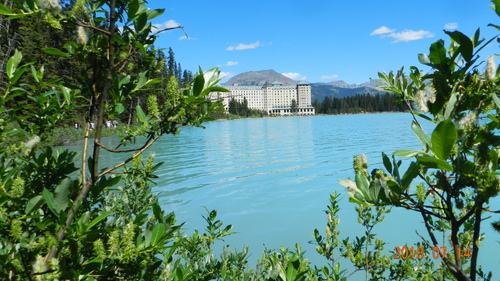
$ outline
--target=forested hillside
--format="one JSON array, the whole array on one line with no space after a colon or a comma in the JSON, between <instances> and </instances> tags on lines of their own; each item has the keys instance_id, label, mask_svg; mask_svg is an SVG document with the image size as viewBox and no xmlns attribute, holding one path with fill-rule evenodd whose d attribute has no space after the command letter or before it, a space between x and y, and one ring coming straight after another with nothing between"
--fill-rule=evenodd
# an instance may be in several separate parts
<instances>
[{"instance_id":1,"label":"forested hillside","mask_svg":"<svg viewBox=\"0 0 500 281\"><path fill-rule=\"evenodd\" d=\"M358 95L339 98L337 97L331 98L326 96L321 103L317 99L313 103L317 114L353 114L358 113L381 112L398 112L406 110L405 105L399 102L400 98L396 95L392 94L377 94L373 95L369 94L364 94L362 95Z\"/></svg>"}]
</instances>

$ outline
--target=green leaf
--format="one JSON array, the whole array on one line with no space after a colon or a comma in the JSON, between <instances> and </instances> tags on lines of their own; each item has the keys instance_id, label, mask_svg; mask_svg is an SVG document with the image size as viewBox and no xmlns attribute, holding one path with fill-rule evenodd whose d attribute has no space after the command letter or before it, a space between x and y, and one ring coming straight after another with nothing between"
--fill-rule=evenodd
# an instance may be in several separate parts
<instances>
[{"instance_id":1,"label":"green leaf","mask_svg":"<svg viewBox=\"0 0 500 281\"><path fill-rule=\"evenodd\" d=\"M139 41L135 41L135 46L139 49L141 53L146 53L146 49L144 45L142 45Z\"/></svg>"},{"instance_id":2,"label":"green leaf","mask_svg":"<svg viewBox=\"0 0 500 281\"><path fill-rule=\"evenodd\" d=\"M161 223L160 223L156 225L155 226L152 231L151 241L151 245L156 246L161 240L161 239L165 233L165 226Z\"/></svg>"},{"instance_id":3,"label":"green leaf","mask_svg":"<svg viewBox=\"0 0 500 281\"><path fill-rule=\"evenodd\" d=\"M69 57L69 55L63 52L58 49L50 47L44 49L44 52L48 54L60 57Z\"/></svg>"},{"instance_id":4,"label":"green leaf","mask_svg":"<svg viewBox=\"0 0 500 281\"><path fill-rule=\"evenodd\" d=\"M418 57L418 59L421 64L428 65L432 65L430 58L425 54L419 54Z\"/></svg>"},{"instance_id":5,"label":"green leaf","mask_svg":"<svg viewBox=\"0 0 500 281\"><path fill-rule=\"evenodd\" d=\"M499 32L500 30L500 26L493 24L488 24L489 27L493 27L497 29ZM498 41L500 38L498 39L496 40Z\"/></svg>"},{"instance_id":6,"label":"green leaf","mask_svg":"<svg viewBox=\"0 0 500 281\"><path fill-rule=\"evenodd\" d=\"M458 48L457 52L459 52L466 61L467 62L471 61L473 57L473 48L474 50L473 44L470 38L462 33L458 31L452 31L454 32L446 31L445 31L453 40L459 44L459 48Z\"/></svg>"},{"instance_id":7,"label":"green leaf","mask_svg":"<svg viewBox=\"0 0 500 281\"><path fill-rule=\"evenodd\" d=\"M148 20L151 20L163 14L165 10L166 9L156 9L152 11L148 14Z\"/></svg>"},{"instance_id":8,"label":"green leaf","mask_svg":"<svg viewBox=\"0 0 500 281\"><path fill-rule=\"evenodd\" d=\"M50 192L50 191L45 188L44 189L42 192L42 195L46 202L49 209L50 209L57 217L58 213L56 210L54 203L54 194Z\"/></svg>"},{"instance_id":9,"label":"green leaf","mask_svg":"<svg viewBox=\"0 0 500 281\"><path fill-rule=\"evenodd\" d=\"M497 94L498 93L494 92L492 94L492 98L496 105L499 110L500 108L500 99Z\"/></svg>"},{"instance_id":10,"label":"green leaf","mask_svg":"<svg viewBox=\"0 0 500 281\"><path fill-rule=\"evenodd\" d=\"M113 41L121 45L125 45L126 44L121 35L119 34L114 34L113 39Z\"/></svg>"},{"instance_id":11,"label":"green leaf","mask_svg":"<svg viewBox=\"0 0 500 281\"><path fill-rule=\"evenodd\" d=\"M499 17L500 15L500 0L491 0L491 2L495 5L491 6L490 6L496 13Z\"/></svg>"},{"instance_id":12,"label":"green leaf","mask_svg":"<svg viewBox=\"0 0 500 281\"><path fill-rule=\"evenodd\" d=\"M453 148L455 142L457 138L457 132L456 128L454 124L449 118L445 120L441 121L435 129L432 134L432 151L434 155L438 158L442 160L446 160L450 154Z\"/></svg>"},{"instance_id":13,"label":"green leaf","mask_svg":"<svg viewBox=\"0 0 500 281\"><path fill-rule=\"evenodd\" d=\"M16 49L13 56L11 56L7 62L6 67L6 73L9 80L12 80L14 76L14 74L19 64L22 59L22 53Z\"/></svg>"},{"instance_id":14,"label":"green leaf","mask_svg":"<svg viewBox=\"0 0 500 281\"><path fill-rule=\"evenodd\" d=\"M125 108L123 104L121 103L117 103L115 106L115 112L118 114L120 114L124 112Z\"/></svg>"},{"instance_id":15,"label":"green leaf","mask_svg":"<svg viewBox=\"0 0 500 281\"><path fill-rule=\"evenodd\" d=\"M44 72L44 67L42 66L38 71L32 64L31 67L31 71L34 78L36 82L38 82L42 81Z\"/></svg>"},{"instance_id":16,"label":"green leaf","mask_svg":"<svg viewBox=\"0 0 500 281\"><path fill-rule=\"evenodd\" d=\"M69 203L70 193L71 193L70 186L71 182L70 178L66 178L61 181L61 182L56 188L54 194L55 192L54 201L54 208L58 213L66 209Z\"/></svg>"},{"instance_id":17,"label":"green leaf","mask_svg":"<svg viewBox=\"0 0 500 281\"><path fill-rule=\"evenodd\" d=\"M138 32L142 32L147 26L147 16L149 16L145 13L140 13L134 23L135 25L135 30Z\"/></svg>"},{"instance_id":18,"label":"green leaf","mask_svg":"<svg viewBox=\"0 0 500 281\"><path fill-rule=\"evenodd\" d=\"M17 82L20 77L26 72L27 66L30 64L26 64L16 69L12 77L9 82L13 84Z\"/></svg>"},{"instance_id":19,"label":"green leaf","mask_svg":"<svg viewBox=\"0 0 500 281\"><path fill-rule=\"evenodd\" d=\"M388 172L392 174L393 171L392 164L388 156L383 152L382 153L383 162L384 166Z\"/></svg>"},{"instance_id":20,"label":"green leaf","mask_svg":"<svg viewBox=\"0 0 500 281\"><path fill-rule=\"evenodd\" d=\"M422 144L425 147L423 148L427 150L430 148L431 144L431 139L423 130L420 126L420 125L413 121L411 127L413 131L418 139Z\"/></svg>"},{"instance_id":21,"label":"green leaf","mask_svg":"<svg viewBox=\"0 0 500 281\"><path fill-rule=\"evenodd\" d=\"M412 157L416 156L420 154L426 154L423 151L419 150L399 150L394 152L393 155L400 157Z\"/></svg>"},{"instance_id":22,"label":"green leaf","mask_svg":"<svg viewBox=\"0 0 500 281\"><path fill-rule=\"evenodd\" d=\"M365 174L357 172L355 178L356 185L359 190L360 191L362 196L367 200L371 202L371 200L369 190L370 183L368 178L367 178Z\"/></svg>"},{"instance_id":23,"label":"green leaf","mask_svg":"<svg viewBox=\"0 0 500 281\"><path fill-rule=\"evenodd\" d=\"M109 215L113 214L115 210L113 209L100 215L94 219L88 224L87 229L88 230L89 230L94 226L104 219L108 217Z\"/></svg>"},{"instance_id":24,"label":"green leaf","mask_svg":"<svg viewBox=\"0 0 500 281\"><path fill-rule=\"evenodd\" d=\"M133 20L136 16L139 10L140 6L139 1L137 0L132 0L134 1L130 1L128 5L128 13L127 15L129 20Z\"/></svg>"},{"instance_id":25,"label":"green leaf","mask_svg":"<svg viewBox=\"0 0 500 281\"><path fill-rule=\"evenodd\" d=\"M430 48L430 51L429 58L435 66L436 65L440 65L444 64L447 60L446 53L446 49L444 45L444 41L442 40L438 40L438 41L432 44Z\"/></svg>"},{"instance_id":26,"label":"green leaf","mask_svg":"<svg viewBox=\"0 0 500 281\"><path fill-rule=\"evenodd\" d=\"M146 76L146 72L142 72L140 73L139 74L139 78L136 82L135 88L134 91L140 90L141 89L145 86L148 81L147 77Z\"/></svg>"},{"instance_id":27,"label":"green leaf","mask_svg":"<svg viewBox=\"0 0 500 281\"><path fill-rule=\"evenodd\" d=\"M71 103L71 90L69 88L62 86L60 86L61 91L63 95L66 105L70 105Z\"/></svg>"},{"instance_id":28,"label":"green leaf","mask_svg":"<svg viewBox=\"0 0 500 281\"><path fill-rule=\"evenodd\" d=\"M371 181L369 190L370 198L371 202L376 203L380 201L385 202L387 199L385 193L385 189L386 185L385 182L384 182L377 178L376 178Z\"/></svg>"},{"instance_id":29,"label":"green leaf","mask_svg":"<svg viewBox=\"0 0 500 281\"><path fill-rule=\"evenodd\" d=\"M209 88L210 92L231 92L227 89L222 87L216 86L211 87Z\"/></svg>"},{"instance_id":30,"label":"green leaf","mask_svg":"<svg viewBox=\"0 0 500 281\"><path fill-rule=\"evenodd\" d=\"M42 197L41 195L37 195L29 200L26 206L25 210L25 214L28 215L32 212L40 208L40 207L43 203Z\"/></svg>"},{"instance_id":31,"label":"green leaf","mask_svg":"<svg viewBox=\"0 0 500 281\"><path fill-rule=\"evenodd\" d=\"M150 86L156 84L157 84L163 81L163 78L153 78L155 79L151 79L147 80L145 84L143 85L146 86Z\"/></svg>"},{"instance_id":32,"label":"green leaf","mask_svg":"<svg viewBox=\"0 0 500 281\"><path fill-rule=\"evenodd\" d=\"M208 113L208 103L204 103L202 104L201 105L201 113L205 115L206 114Z\"/></svg>"},{"instance_id":33,"label":"green leaf","mask_svg":"<svg viewBox=\"0 0 500 281\"><path fill-rule=\"evenodd\" d=\"M418 176L420 172L420 168L418 164L414 162L412 162L409 167L407 171L405 173L402 178L402 182L401 183L405 189L406 188L409 187L412 181Z\"/></svg>"},{"instance_id":34,"label":"green leaf","mask_svg":"<svg viewBox=\"0 0 500 281\"><path fill-rule=\"evenodd\" d=\"M474 46L478 46L483 40L484 42L484 37L482 40L480 37L480 29L478 28L475 33L473 37L472 36L472 41L474 45Z\"/></svg>"},{"instance_id":35,"label":"green leaf","mask_svg":"<svg viewBox=\"0 0 500 281\"><path fill-rule=\"evenodd\" d=\"M418 163L428 168L432 168L446 170L452 172L453 172L453 168L452 165L443 160L439 159L429 156L416 156Z\"/></svg>"},{"instance_id":36,"label":"green leaf","mask_svg":"<svg viewBox=\"0 0 500 281\"><path fill-rule=\"evenodd\" d=\"M139 105L138 106L137 104L136 109L137 116L140 122L146 122L147 120L147 116Z\"/></svg>"},{"instance_id":37,"label":"green leaf","mask_svg":"<svg viewBox=\"0 0 500 281\"><path fill-rule=\"evenodd\" d=\"M195 96L200 96L203 90L205 81L204 78L203 74L200 74L196 76L193 81L192 94ZM201 72L201 69L200 70Z\"/></svg>"},{"instance_id":38,"label":"green leaf","mask_svg":"<svg viewBox=\"0 0 500 281\"><path fill-rule=\"evenodd\" d=\"M36 8L35 1L37 0L27 0L23 2L25 8L26 6L32 11L36 10L37 6Z\"/></svg>"},{"instance_id":39,"label":"green leaf","mask_svg":"<svg viewBox=\"0 0 500 281\"><path fill-rule=\"evenodd\" d=\"M7 7L2 4L0 4L0 15L15 15L15 13L14 13Z\"/></svg>"},{"instance_id":40,"label":"green leaf","mask_svg":"<svg viewBox=\"0 0 500 281\"><path fill-rule=\"evenodd\" d=\"M456 107L458 93L456 92L454 92L450 97L447 103L444 115L445 120L446 119L451 118L452 113L453 114Z\"/></svg>"}]
</instances>

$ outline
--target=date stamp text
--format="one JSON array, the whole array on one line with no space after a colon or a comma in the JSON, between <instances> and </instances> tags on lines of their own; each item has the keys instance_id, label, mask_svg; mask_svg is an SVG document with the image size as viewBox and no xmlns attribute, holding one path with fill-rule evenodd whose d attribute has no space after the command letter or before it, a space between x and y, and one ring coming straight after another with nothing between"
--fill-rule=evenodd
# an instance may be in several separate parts
<instances>
[{"instance_id":1,"label":"date stamp text","mask_svg":"<svg viewBox=\"0 0 500 281\"><path fill-rule=\"evenodd\" d=\"M408 247L404 246L402 247L394 247L395 252L393 258L396 259L420 259L431 258L437 259L446 257L447 252L447 247L436 247L432 248L432 250L430 254L426 252L426 250L422 247ZM463 258L471 258L471 247L463 248L458 247L454 252L458 259Z\"/></svg>"}]
</instances>

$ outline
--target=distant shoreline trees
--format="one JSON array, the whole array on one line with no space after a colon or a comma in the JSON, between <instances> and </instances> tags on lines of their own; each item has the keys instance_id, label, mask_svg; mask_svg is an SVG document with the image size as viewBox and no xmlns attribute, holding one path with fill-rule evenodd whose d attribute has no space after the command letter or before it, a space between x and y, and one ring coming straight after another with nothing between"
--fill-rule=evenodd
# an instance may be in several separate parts
<instances>
[{"instance_id":1,"label":"distant shoreline trees","mask_svg":"<svg viewBox=\"0 0 500 281\"><path fill-rule=\"evenodd\" d=\"M336 97L332 98L326 96L322 102L315 100L312 105L314 106L317 114L352 114L374 112L401 112L405 111L404 105L398 102L398 96L396 95L386 93L384 94L377 94L373 95L369 94L358 95L341 98Z\"/></svg>"},{"instance_id":2,"label":"distant shoreline trees","mask_svg":"<svg viewBox=\"0 0 500 281\"><path fill-rule=\"evenodd\" d=\"M229 106L228 113L233 115L237 115L241 117L263 117L268 115L266 111L263 110L251 109L248 106L248 102L246 98L244 98L243 102L238 102L233 98L229 101L228 108Z\"/></svg>"}]
</instances>

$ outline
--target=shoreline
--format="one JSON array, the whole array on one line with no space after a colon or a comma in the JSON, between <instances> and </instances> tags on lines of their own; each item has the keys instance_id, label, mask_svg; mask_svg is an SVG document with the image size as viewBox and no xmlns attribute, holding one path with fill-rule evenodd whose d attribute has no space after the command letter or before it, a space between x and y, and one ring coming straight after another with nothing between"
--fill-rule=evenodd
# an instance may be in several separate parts
<instances>
[{"instance_id":1,"label":"shoreline","mask_svg":"<svg viewBox=\"0 0 500 281\"><path fill-rule=\"evenodd\" d=\"M281 118L300 117L304 117L325 116L334 116L355 115L376 114L382 114L403 113L409 113L406 111L377 111L373 112L369 112L351 113L326 114L303 115L273 115L262 117L244 117L232 119L225 119L223 118L219 119L215 119L211 121L207 121L209 122L220 121L228 121L239 120L252 119L273 118Z\"/></svg>"}]
</instances>

